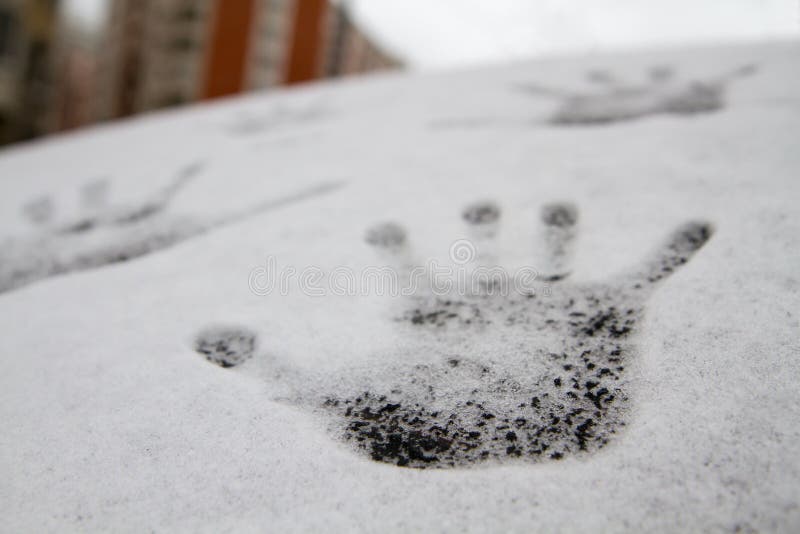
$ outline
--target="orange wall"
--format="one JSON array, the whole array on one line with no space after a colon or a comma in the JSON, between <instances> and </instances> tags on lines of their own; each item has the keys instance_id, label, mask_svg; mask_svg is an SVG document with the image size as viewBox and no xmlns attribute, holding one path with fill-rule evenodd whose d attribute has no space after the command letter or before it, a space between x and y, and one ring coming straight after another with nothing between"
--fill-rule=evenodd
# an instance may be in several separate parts
<instances>
[{"instance_id":1,"label":"orange wall","mask_svg":"<svg viewBox=\"0 0 800 534\"><path fill-rule=\"evenodd\" d=\"M213 20L213 26L208 54L203 92L203 98L211 98L238 93L244 89L245 85L250 33L255 12L254 0L217 0Z\"/></svg>"},{"instance_id":2,"label":"orange wall","mask_svg":"<svg viewBox=\"0 0 800 534\"><path fill-rule=\"evenodd\" d=\"M302 82L318 78L324 41L323 26L328 6L328 0L298 0L296 4L289 55L285 80L287 84Z\"/></svg>"}]
</instances>

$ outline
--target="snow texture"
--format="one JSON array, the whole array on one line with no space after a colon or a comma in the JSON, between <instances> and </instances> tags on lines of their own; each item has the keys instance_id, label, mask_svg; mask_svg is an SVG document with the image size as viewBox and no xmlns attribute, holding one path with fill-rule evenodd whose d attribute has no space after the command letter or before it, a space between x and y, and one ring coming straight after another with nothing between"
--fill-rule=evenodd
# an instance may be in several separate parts
<instances>
[{"instance_id":1,"label":"snow texture","mask_svg":"<svg viewBox=\"0 0 800 534\"><path fill-rule=\"evenodd\" d=\"M5 505L2 532L45 531L627 531L794 532L800 529L800 417L798 319L800 156L800 69L796 42L556 60L437 75L390 75L279 91L144 117L4 151L0 158L0 325L4 371L0 377L0 498ZM404 276L433 261L470 270L534 268L538 273L533 291L500 293L492 275L471 291L436 292L429 275L413 294L340 293L301 291L302 270L390 268ZM296 274L264 293L253 285L270 269ZM620 82L650 72L644 84Z\"/></svg>"}]
</instances>

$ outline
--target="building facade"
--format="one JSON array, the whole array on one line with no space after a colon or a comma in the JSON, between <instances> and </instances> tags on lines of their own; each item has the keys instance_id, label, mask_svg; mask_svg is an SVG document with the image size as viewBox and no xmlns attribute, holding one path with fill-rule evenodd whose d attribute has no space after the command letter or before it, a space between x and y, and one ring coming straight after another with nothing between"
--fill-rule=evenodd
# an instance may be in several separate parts
<instances>
[{"instance_id":1,"label":"building facade","mask_svg":"<svg viewBox=\"0 0 800 534\"><path fill-rule=\"evenodd\" d=\"M47 132L50 128L51 108L53 97L53 54L58 18L58 2L54 0L0 0L0 143L28 139Z\"/></svg>"},{"instance_id":2,"label":"building facade","mask_svg":"<svg viewBox=\"0 0 800 534\"><path fill-rule=\"evenodd\" d=\"M50 131L65 131L89 124L95 120L93 105L95 97L95 76L96 68L94 52L96 45L88 33L65 22L60 28L54 58L55 65L53 74L54 80L53 99L51 105L52 118L50 124Z\"/></svg>"},{"instance_id":3,"label":"building facade","mask_svg":"<svg viewBox=\"0 0 800 534\"><path fill-rule=\"evenodd\" d=\"M198 100L215 98L261 88L402 66L400 62L384 52L351 21L346 9L323 0L113 0L98 68L97 119L110 119Z\"/></svg>"},{"instance_id":4,"label":"building facade","mask_svg":"<svg viewBox=\"0 0 800 534\"><path fill-rule=\"evenodd\" d=\"M399 60L386 52L379 46L354 23L345 4L332 8L326 23L326 31L325 56L323 66L323 77L335 77L379 70L394 69L403 66Z\"/></svg>"},{"instance_id":5,"label":"building facade","mask_svg":"<svg viewBox=\"0 0 800 534\"><path fill-rule=\"evenodd\" d=\"M204 72L203 60L207 42L207 25L212 4L211 0L112 0L102 45L99 52L97 82L97 116L100 120L129 116L143 111L177 105L197 99L199 82Z\"/></svg>"}]
</instances>

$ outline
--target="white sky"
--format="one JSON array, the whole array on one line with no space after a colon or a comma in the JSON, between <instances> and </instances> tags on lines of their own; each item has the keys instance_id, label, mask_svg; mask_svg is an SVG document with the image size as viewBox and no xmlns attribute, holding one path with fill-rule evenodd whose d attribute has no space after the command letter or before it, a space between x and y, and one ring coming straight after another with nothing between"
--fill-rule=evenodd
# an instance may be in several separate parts
<instances>
[{"instance_id":1,"label":"white sky","mask_svg":"<svg viewBox=\"0 0 800 534\"><path fill-rule=\"evenodd\" d=\"M800 0L348 0L357 18L381 42L407 60L411 66L421 68L439 68L513 59L553 53L598 51L606 49L705 42L719 40L755 39L794 36L800 38ZM99 21L107 0L67 0L70 10L80 18L91 23Z\"/></svg>"}]
</instances>

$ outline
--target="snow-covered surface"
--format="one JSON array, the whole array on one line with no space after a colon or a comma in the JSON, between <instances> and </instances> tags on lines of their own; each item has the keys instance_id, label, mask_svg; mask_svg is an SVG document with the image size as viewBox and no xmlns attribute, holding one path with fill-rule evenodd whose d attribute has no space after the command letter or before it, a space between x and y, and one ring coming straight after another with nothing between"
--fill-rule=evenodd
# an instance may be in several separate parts
<instances>
[{"instance_id":1,"label":"snow-covered surface","mask_svg":"<svg viewBox=\"0 0 800 534\"><path fill-rule=\"evenodd\" d=\"M4 510L1 531L499 531L797 531L800 527L800 343L798 339L800 252L800 151L800 44L786 43L519 64L474 72L418 76L393 75L242 98L190 110L158 114L5 151L0 157L0 276L16 268L36 275L0 294L0 422L0 497ZM306 374L319 377L303 386L310 396L324 395L323 388L369 376L447 354L448 346L420 355L417 337L396 320L403 300L382 295L309 297L294 286L286 295L252 291L252 272L274 257L279 267L360 268L392 261L364 240L374 224L393 220L405 229L413 258L447 260L451 244L470 235L459 215L466 205L488 198L503 209L493 254L506 267L545 264L536 238L540 206L556 201L568 201L580 209L571 279L577 283L617 279L654 251L675 228L690 220L710 221L715 233L685 266L654 290L636 327L627 378L630 409L624 426L603 449L550 461L513 460L452 469L410 469L370 460L332 433L323 416L286 400L284 385ZM234 325L259 336L254 357L229 370L209 363L195 351L196 335L219 325ZM744 65L753 65L746 76L731 78L702 113L688 114L680 101L695 79L712 86ZM592 123L558 120L577 95L602 93L615 84L603 70L634 83L598 100L581 100ZM680 104L670 107L643 86L650 68L672 65L677 75L658 90ZM502 338L473 334L478 351L503 353ZM194 180L170 197L170 184L189 173ZM88 232L65 231L88 217L94 223ZM127 214L155 205L141 225ZM524 90L532 85L571 90L546 94ZM129 243L140 257L117 261ZM560 285L547 286L557 300Z\"/></svg>"}]
</instances>

